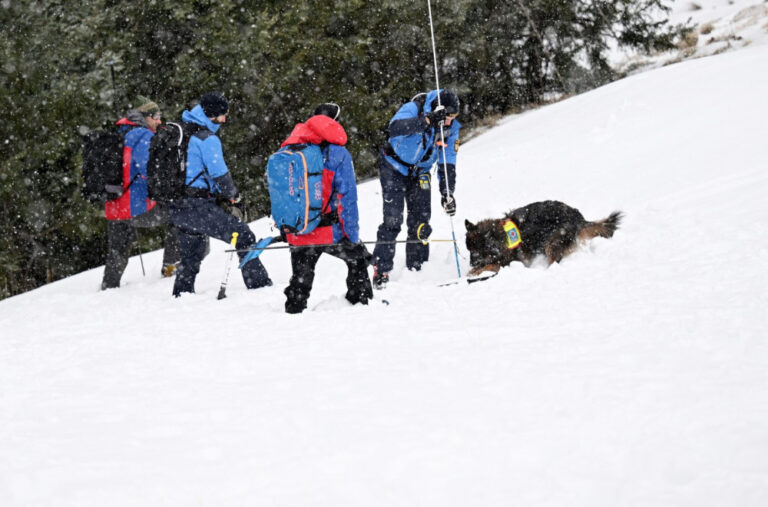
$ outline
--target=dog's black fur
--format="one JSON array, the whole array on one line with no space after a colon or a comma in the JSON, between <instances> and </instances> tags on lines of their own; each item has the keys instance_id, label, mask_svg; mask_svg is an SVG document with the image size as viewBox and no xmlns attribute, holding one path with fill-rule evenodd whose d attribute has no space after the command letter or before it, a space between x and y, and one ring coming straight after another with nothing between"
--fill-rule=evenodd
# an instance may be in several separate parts
<instances>
[{"instance_id":1,"label":"dog's black fur","mask_svg":"<svg viewBox=\"0 0 768 507\"><path fill-rule=\"evenodd\" d=\"M612 237L623 216L620 211L613 212L608 218L594 222L587 221L578 210L558 201L545 201L533 203L509 212L501 219L486 219L475 224L465 220L466 232L466 246L470 253L471 275L487 271L497 272L501 267L506 266L515 261L521 261L528 267L537 255L544 255L550 264L557 262L575 250L581 242L585 242L597 236L608 238ZM522 242L517 248L511 249L507 248L507 236L504 230L504 222L510 218L518 227Z\"/></svg>"}]
</instances>

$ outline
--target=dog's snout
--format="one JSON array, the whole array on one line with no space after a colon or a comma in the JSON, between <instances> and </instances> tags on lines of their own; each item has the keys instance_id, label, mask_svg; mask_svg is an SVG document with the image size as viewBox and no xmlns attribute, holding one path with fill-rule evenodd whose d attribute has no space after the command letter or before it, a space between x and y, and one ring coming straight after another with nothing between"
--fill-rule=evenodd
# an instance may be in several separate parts
<instances>
[{"instance_id":1,"label":"dog's snout","mask_svg":"<svg viewBox=\"0 0 768 507\"><path fill-rule=\"evenodd\" d=\"M470 264L473 268L474 267L478 266L480 261L480 257L477 252L470 251Z\"/></svg>"}]
</instances>

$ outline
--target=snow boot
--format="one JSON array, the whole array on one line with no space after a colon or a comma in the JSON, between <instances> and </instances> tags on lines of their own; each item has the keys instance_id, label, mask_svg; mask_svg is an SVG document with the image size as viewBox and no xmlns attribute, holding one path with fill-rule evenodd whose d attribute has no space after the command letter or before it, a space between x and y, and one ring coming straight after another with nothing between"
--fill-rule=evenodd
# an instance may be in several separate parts
<instances>
[{"instance_id":1,"label":"snow boot","mask_svg":"<svg viewBox=\"0 0 768 507\"><path fill-rule=\"evenodd\" d=\"M378 266L374 266L374 271L372 283L374 289L380 290L385 288L389 281L389 274L386 272L379 272Z\"/></svg>"},{"instance_id":2,"label":"snow boot","mask_svg":"<svg viewBox=\"0 0 768 507\"><path fill-rule=\"evenodd\" d=\"M163 278L168 278L172 277L175 273L177 266L178 262L173 264L164 264L161 270L161 274Z\"/></svg>"}]
</instances>

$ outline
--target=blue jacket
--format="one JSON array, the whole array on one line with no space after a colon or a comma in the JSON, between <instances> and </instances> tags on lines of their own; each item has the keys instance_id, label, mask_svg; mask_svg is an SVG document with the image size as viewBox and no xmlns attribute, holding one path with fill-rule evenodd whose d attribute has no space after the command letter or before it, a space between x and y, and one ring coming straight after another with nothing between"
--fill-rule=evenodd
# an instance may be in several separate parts
<instances>
[{"instance_id":1,"label":"blue jacket","mask_svg":"<svg viewBox=\"0 0 768 507\"><path fill-rule=\"evenodd\" d=\"M132 114L132 110L127 115L116 123L118 127L118 131L124 134L123 171L123 183L124 193L119 198L105 202L105 217L109 220L122 220L132 218L147 212L155 206L155 202L148 198L147 180L146 171L149 155L149 145L154 133L143 125L143 118L140 113Z\"/></svg>"},{"instance_id":2,"label":"blue jacket","mask_svg":"<svg viewBox=\"0 0 768 507\"><path fill-rule=\"evenodd\" d=\"M437 173L442 186L443 170L443 150L435 143L440 141L440 130L438 126L431 126L427 122L424 114L432 111L431 104L437 97L437 90L432 90L427 95L423 107L417 102L408 102L401 107L389 122L389 134L388 143L391 150L385 149L383 154L386 161L395 169L403 175L427 173L436 162L441 166ZM445 150L445 161L449 166L449 179L455 170L460 129L462 125L455 118L450 125L443 129L446 144Z\"/></svg>"},{"instance_id":3,"label":"blue jacket","mask_svg":"<svg viewBox=\"0 0 768 507\"><path fill-rule=\"evenodd\" d=\"M212 122L204 113L201 106L197 105L191 111L185 110L182 115L182 121L200 125L208 129L214 135L208 135L204 140L194 135L190 138L187 156L186 184L191 188L206 189L212 194L220 194L225 197L231 199L237 195L237 189L234 184L224 159L221 141L215 134L221 126Z\"/></svg>"},{"instance_id":4,"label":"blue jacket","mask_svg":"<svg viewBox=\"0 0 768 507\"><path fill-rule=\"evenodd\" d=\"M338 213L339 222L333 225L333 239L335 244L345 237L355 244L359 241L359 222L356 179L351 155L345 147L333 144L328 146L328 161L325 169L334 173L332 188L335 193L330 201L331 209Z\"/></svg>"}]
</instances>

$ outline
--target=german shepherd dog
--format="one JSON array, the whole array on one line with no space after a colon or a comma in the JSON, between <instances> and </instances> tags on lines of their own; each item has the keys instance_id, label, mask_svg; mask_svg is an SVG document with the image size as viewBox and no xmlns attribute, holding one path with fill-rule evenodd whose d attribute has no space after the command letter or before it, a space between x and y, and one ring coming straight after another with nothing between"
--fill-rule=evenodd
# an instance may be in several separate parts
<instances>
[{"instance_id":1,"label":"german shepherd dog","mask_svg":"<svg viewBox=\"0 0 768 507\"><path fill-rule=\"evenodd\" d=\"M471 276L488 271L496 273L502 267L507 266L514 261L522 262L529 267L537 255L544 255L550 264L560 261L578 248L579 244L598 236L608 238L612 237L624 215L618 211L611 213L609 217L595 222L587 221L578 210L558 201L544 201L530 204L510 211L501 219L487 219L474 224L466 219L466 246L470 253Z\"/></svg>"}]
</instances>

